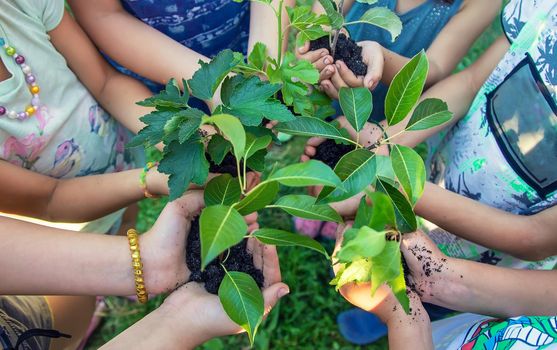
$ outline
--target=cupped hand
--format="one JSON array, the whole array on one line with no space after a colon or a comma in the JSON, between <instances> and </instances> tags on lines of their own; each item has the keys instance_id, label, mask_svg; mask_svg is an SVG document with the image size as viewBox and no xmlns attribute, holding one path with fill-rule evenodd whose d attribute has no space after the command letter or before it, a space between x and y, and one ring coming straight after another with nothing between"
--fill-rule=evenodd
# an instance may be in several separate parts
<instances>
[{"instance_id":1,"label":"cupped hand","mask_svg":"<svg viewBox=\"0 0 557 350\"><path fill-rule=\"evenodd\" d=\"M333 58L327 49L310 50L310 42L305 42L303 46L297 48L295 54L297 59L301 59L309 61L317 70L321 72L324 68L330 65L334 62Z\"/></svg>"},{"instance_id":2,"label":"cupped hand","mask_svg":"<svg viewBox=\"0 0 557 350\"><path fill-rule=\"evenodd\" d=\"M191 227L191 221L199 214L204 206L203 191L187 191L181 198L167 204L152 228L146 233L140 236L140 244L146 288L149 293L156 294L173 290L187 281L190 273L185 263L186 239Z\"/></svg>"},{"instance_id":3,"label":"cupped hand","mask_svg":"<svg viewBox=\"0 0 557 350\"><path fill-rule=\"evenodd\" d=\"M240 333L244 330L232 321L225 312L219 300L218 296L208 293L201 284L190 282L173 292L165 301L163 305L168 311L181 317L195 317L196 325L201 328L199 332L205 336L204 341L214 337ZM265 246L251 238L248 242L248 249L253 254L255 266L262 270L265 278L263 291L265 316L269 313L278 300L289 293L289 287L281 281L281 276L277 252L275 246Z\"/></svg>"}]
</instances>

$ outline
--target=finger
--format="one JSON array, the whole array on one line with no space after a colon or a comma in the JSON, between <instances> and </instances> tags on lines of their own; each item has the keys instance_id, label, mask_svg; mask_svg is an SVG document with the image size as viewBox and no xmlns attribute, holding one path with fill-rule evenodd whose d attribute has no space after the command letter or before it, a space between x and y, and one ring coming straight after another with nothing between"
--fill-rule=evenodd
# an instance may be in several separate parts
<instances>
[{"instance_id":1,"label":"finger","mask_svg":"<svg viewBox=\"0 0 557 350\"><path fill-rule=\"evenodd\" d=\"M313 64L317 70L321 71L328 66L333 64L334 62L333 58L329 55L325 55L323 58L319 57L316 61L313 62Z\"/></svg>"},{"instance_id":2,"label":"finger","mask_svg":"<svg viewBox=\"0 0 557 350\"><path fill-rule=\"evenodd\" d=\"M186 192L183 196L178 199L167 204L161 213L157 222L164 222L167 220L173 221L173 218L181 218L190 221L195 217L198 216L205 204L204 203L203 191L199 190L191 190Z\"/></svg>"},{"instance_id":3,"label":"finger","mask_svg":"<svg viewBox=\"0 0 557 350\"><path fill-rule=\"evenodd\" d=\"M299 56L305 54L309 51L310 45L311 44L307 41L305 41L303 46L299 47L298 46L297 53L295 53Z\"/></svg>"},{"instance_id":4,"label":"finger","mask_svg":"<svg viewBox=\"0 0 557 350\"><path fill-rule=\"evenodd\" d=\"M324 80L328 80L332 77L335 72L335 66L331 64L328 64L330 65L326 65L323 69L320 70L320 76L319 80L321 81Z\"/></svg>"},{"instance_id":5,"label":"finger","mask_svg":"<svg viewBox=\"0 0 557 350\"><path fill-rule=\"evenodd\" d=\"M248 227L248 233L251 233L259 229L260 228L259 223L256 222L251 224Z\"/></svg>"},{"instance_id":6,"label":"finger","mask_svg":"<svg viewBox=\"0 0 557 350\"><path fill-rule=\"evenodd\" d=\"M320 60L321 60L326 56L328 55L328 50L324 49L320 49L318 50L312 51L308 51L307 53L300 55L299 54L299 59L303 59L308 61L313 64L315 64Z\"/></svg>"},{"instance_id":7,"label":"finger","mask_svg":"<svg viewBox=\"0 0 557 350\"><path fill-rule=\"evenodd\" d=\"M259 172L251 171L246 174L246 190L250 190L254 187L260 182L260 178L261 174Z\"/></svg>"},{"instance_id":8,"label":"finger","mask_svg":"<svg viewBox=\"0 0 557 350\"><path fill-rule=\"evenodd\" d=\"M306 162L310 160L311 159L308 155L304 154L302 154L300 160L301 158L301 162Z\"/></svg>"},{"instance_id":9,"label":"finger","mask_svg":"<svg viewBox=\"0 0 557 350\"><path fill-rule=\"evenodd\" d=\"M250 238L247 242L247 249L252 255L253 263L255 267L263 271L264 267L263 246L258 240L254 238ZM266 280L265 283L267 282Z\"/></svg>"},{"instance_id":10,"label":"finger","mask_svg":"<svg viewBox=\"0 0 557 350\"><path fill-rule=\"evenodd\" d=\"M258 216L257 212L254 212L244 217L245 220L248 225L250 225L257 222Z\"/></svg>"},{"instance_id":11,"label":"finger","mask_svg":"<svg viewBox=\"0 0 557 350\"><path fill-rule=\"evenodd\" d=\"M367 64L367 72L363 80L364 86L372 90L376 88L380 81L382 77L384 66L384 61L382 57L377 56L373 55L371 59Z\"/></svg>"},{"instance_id":12,"label":"finger","mask_svg":"<svg viewBox=\"0 0 557 350\"><path fill-rule=\"evenodd\" d=\"M320 86L322 89L330 98L334 99L338 99L338 92L331 81L332 80L323 80L322 82L321 80Z\"/></svg>"},{"instance_id":13,"label":"finger","mask_svg":"<svg viewBox=\"0 0 557 350\"><path fill-rule=\"evenodd\" d=\"M348 86L353 87L359 87L363 86L363 81L364 83L363 77L359 76L356 76L347 66L343 61L337 61L336 64L337 69L338 73L341 78Z\"/></svg>"},{"instance_id":14,"label":"finger","mask_svg":"<svg viewBox=\"0 0 557 350\"><path fill-rule=\"evenodd\" d=\"M265 305L265 316L269 313L279 300L281 298L285 296L290 293L289 286L284 283L280 282L274 284L263 290L263 294Z\"/></svg>"},{"instance_id":15,"label":"finger","mask_svg":"<svg viewBox=\"0 0 557 350\"><path fill-rule=\"evenodd\" d=\"M320 145L324 142L326 141L326 139L322 137L312 137L307 141L307 145L311 146L316 147Z\"/></svg>"},{"instance_id":16,"label":"finger","mask_svg":"<svg viewBox=\"0 0 557 350\"><path fill-rule=\"evenodd\" d=\"M344 87L348 87L348 86L344 80L343 80L338 71L339 69L339 65L337 61L336 68L337 68L335 74L334 73L330 80L332 84L337 91Z\"/></svg>"},{"instance_id":17,"label":"finger","mask_svg":"<svg viewBox=\"0 0 557 350\"><path fill-rule=\"evenodd\" d=\"M262 267L265 278L266 285L269 285L280 282L282 279L280 268L279 260L276 247L274 246L261 244L262 249L263 263Z\"/></svg>"},{"instance_id":18,"label":"finger","mask_svg":"<svg viewBox=\"0 0 557 350\"><path fill-rule=\"evenodd\" d=\"M304 154L308 157L308 161L310 157L314 157L316 153L316 148L312 146L306 146L304 149Z\"/></svg>"}]
</instances>

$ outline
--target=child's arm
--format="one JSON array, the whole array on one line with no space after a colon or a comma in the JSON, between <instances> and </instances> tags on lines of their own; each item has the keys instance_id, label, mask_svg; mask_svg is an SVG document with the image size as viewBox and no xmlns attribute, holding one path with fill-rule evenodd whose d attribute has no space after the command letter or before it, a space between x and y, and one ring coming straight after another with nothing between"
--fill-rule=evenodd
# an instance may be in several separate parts
<instances>
[{"instance_id":1,"label":"child's arm","mask_svg":"<svg viewBox=\"0 0 557 350\"><path fill-rule=\"evenodd\" d=\"M144 198L144 193L140 186L140 174L142 170L138 169L109 174L88 176L69 179L56 179L27 170L0 160L0 211L7 213L27 216L55 222L84 222L96 219L130 205ZM153 168L147 174L146 178L147 190L154 195L168 195L167 177Z\"/></svg>"},{"instance_id":2,"label":"child's arm","mask_svg":"<svg viewBox=\"0 0 557 350\"><path fill-rule=\"evenodd\" d=\"M52 43L65 58L69 66L100 104L116 119L135 134L145 126L138 118L148 113L150 109L139 106L135 103L153 95L146 87L138 81L119 73L106 62L83 31L67 12L65 12L60 24L49 33Z\"/></svg>"},{"instance_id":3,"label":"child's arm","mask_svg":"<svg viewBox=\"0 0 557 350\"><path fill-rule=\"evenodd\" d=\"M278 47L278 24L276 16L273 10L278 11L279 0L272 0L271 5L273 9L271 9L269 5L255 1L250 2L250 29L248 50L250 53L257 41L263 43L268 47L268 55L274 58L278 57L279 48ZM282 25L283 33L285 37L283 43L282 51L284 52L287 48L288 40L288 31L285 31L289 23L289 19L286 11L286 7L291 7L295 6L295 0L284 0L282 16Z\"/></svg>"},{"instance_id":4,"label":"child's arm","mask_svg":"<svg viewBox=\"0 0 557 350\"><path fill-rule=\"evenodd\" d=\"M477 313L500 317L512 317L522 315L556 315L557 307L555 290L557 289L557 270L547 271L518 270L498 267L471 261L446 257L424 233L417 233L403 235L402 251L411 271L411 278L420 294L423 301L460 311ZM425 268L429 268L430 273L424 274Z\"/></svg>"},{"instance_id":5,"label":"child's arm","mask_svg":"<svg viewBox=\"0 0 557 350\"><path fill-rule=\"evenodd\" d=\"M134 275L131 264L131 257L127 237L78 233L52 228L0 217L0 280L7 282L0 284L0 295L131 295L135 293ZM198 215L203 205L203 192L193 191L167 205L150 231L140 236L139 243L146 287L148 293L160 293L174 289L189 279L189 272L185 264L185 243L191 220Z\"/></svg>"},{"instance_id":6,"label":"child's arm","mask_svg":"<svg viewBox=\"0 0 557 350\"><path fill-rule=\"evenodd\" d=\"M423 195L415 207L416 213L449 232L468 240L489 248L504 252L528 261L538 261L557 254L557 207L549 208L534 215L526 216L513 214L494 208L444 189L428 182Z\"/></svg>"},{"instance_id":7,"label":"child's arm","mask_svg":"<svg viewBox=\"0 0 557 350\"><path fill-rule=\"evenodd\" d=\"M464 2L458 13L449 21L426 51L429 63L429 69L426 86L430 86L448 76L468 51L474 41L494 19L501 9L501 0L486 2L482 0L469 0ZM380 81L389 86L394 77L410 59L388 49L373 41L363 41L359 44L364 48L362 54L364 61L368 66L368 71L365 77L356 77L343 62L337 62L337 65L328 67L329 73L321 75L326 81L322 85L327 93L333 97L338 94L338 90L344 86L363 86L374 89Z\"/></svg>"}]
</instances>

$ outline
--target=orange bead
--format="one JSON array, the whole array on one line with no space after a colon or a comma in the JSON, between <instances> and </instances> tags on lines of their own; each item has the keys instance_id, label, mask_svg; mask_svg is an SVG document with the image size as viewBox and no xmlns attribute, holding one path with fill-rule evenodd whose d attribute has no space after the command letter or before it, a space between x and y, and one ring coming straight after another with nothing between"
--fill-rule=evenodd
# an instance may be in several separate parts
<instances>
[{"instance_id":1,"label":"orange bead","mask_svg":"<svg viewBox=\"0 0 557 350\"><path fill-rule=\"evenodd\" d=\"M40 90L40 89L38 85L34 85L36 86L32 86L30 90L33 94L38 94Z\"/></svg>"},{"instance_id":2,"label":"orange bead","mask_svg":"<svg viewBox=\"0 0 557 350\"><path fill-rule=\"evenodd\" d=\"M33 106L28 106L26 109L27 114L30 116L34 114L36 110L35 109Z\"/></svg>"}]
</instances>

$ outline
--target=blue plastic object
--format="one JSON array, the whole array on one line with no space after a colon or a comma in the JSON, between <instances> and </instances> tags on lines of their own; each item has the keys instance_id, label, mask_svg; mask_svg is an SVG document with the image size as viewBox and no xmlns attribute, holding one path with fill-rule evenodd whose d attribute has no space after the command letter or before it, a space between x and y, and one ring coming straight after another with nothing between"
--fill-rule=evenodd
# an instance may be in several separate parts
<instances>
[{"instance_id":1,"label":"blue plastic object","mask_svg":"<svg viewBox=\"0 0 557 350\"><path fill-rule=\"evenodd\" d=\"M364 345L372 343L387 335L387 328L378 317L373 314L357 308L354 308L343 312L338 315L337 321L341 335L349 342L358 345Z\"/></svg>"}]
</instances>

